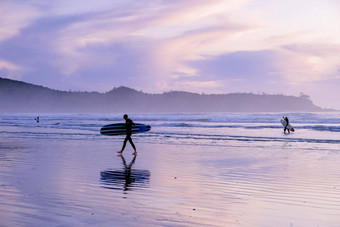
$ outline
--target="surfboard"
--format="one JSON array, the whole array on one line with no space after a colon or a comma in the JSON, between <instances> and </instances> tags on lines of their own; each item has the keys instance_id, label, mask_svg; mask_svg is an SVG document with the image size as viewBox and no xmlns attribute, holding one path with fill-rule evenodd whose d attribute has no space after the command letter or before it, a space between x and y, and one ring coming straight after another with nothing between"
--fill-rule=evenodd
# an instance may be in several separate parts
<instances>
[{"instance_id":1,"label":"surfboard","mask_svg":"<svg viewBox=\"0 0 340 227\"><path fill-rule=\"evenodd\" d=\"M114 123L116 124L111 124L103 126L100 130L100 133L104 135L122 135L126 134L126 128L125 123ZM132 127L132 134L146 132L150 130L152 128L150 127L152 126L143 124L137 123Z\"/></svg>"},{"instance_id":2,"label":"surfboard","mask_svg":"<svg viewBox=\"0 0 340 227\"><path fill-rule=\"evenodd\" d=\"M288 129L292 132L296 131L295 130L290 124L288 124L287 129ZM281 119L281 122L284 127L286 127L287 123L284 119Z\"/></svg>"}]
</instances>

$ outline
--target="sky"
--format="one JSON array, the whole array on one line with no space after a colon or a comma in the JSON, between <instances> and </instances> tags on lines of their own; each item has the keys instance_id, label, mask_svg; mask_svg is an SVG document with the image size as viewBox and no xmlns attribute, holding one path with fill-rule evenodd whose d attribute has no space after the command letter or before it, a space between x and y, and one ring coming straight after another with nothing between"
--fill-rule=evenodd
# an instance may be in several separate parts
<instances>
[{"instance_id":1,"label":"sky","mask_svg":"<svg viewBox=\"0 0 340 227\"><path fill-rule=\"evenodd\" d=\"M310 96L315 104L324 108L340 109L340 23L340 0L287 0L283 1L263 0L129 0L0 0L0 77L13 79L61 90L106 92L117 86L125 86L150 93L161 93L174 90L211 94L242 92L294 95L298 96L302 93Z\"/></svg>"}]
</instances>

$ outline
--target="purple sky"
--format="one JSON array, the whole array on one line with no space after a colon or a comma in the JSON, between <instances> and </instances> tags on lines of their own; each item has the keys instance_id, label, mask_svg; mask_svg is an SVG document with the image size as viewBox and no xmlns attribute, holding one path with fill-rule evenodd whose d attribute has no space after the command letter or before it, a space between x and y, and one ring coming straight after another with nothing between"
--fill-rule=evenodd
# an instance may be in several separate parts
<instances>
[{"instance_id":1,"label":"purple sky","mask_svg":"<svg viewBox=\"0 0 340 227\"><path fill-rule=\"evenodd\" d=\"M92 0L50 0L0 0L0 77L11 78L62 90L80 90L104 92L121 85L152 93L160 93L171 90L182 90L201 93L260 92L298 95L302 92L311 96L314 103L322 107L340 109L340 22L340 0L287 0L283 1L263 0L173 0L169 1L153 0Z\"/></svg>"}]
</instances>

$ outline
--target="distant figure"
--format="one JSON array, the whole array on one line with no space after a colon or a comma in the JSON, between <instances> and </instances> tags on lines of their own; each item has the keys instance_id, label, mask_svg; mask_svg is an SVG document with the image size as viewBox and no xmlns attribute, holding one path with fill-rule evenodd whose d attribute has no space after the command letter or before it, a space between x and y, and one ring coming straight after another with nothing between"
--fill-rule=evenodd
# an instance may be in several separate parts
<instances>
[{"instance_id":1,"label":"distant figure","mask_svg":"<svg viewBox=\"0 0 340 227\"><path fill-rule=\"evenodd\" d=\"M39 120L39 116L35 118L36 122L39 123L40 119Z\"/></svg>"},{"instance_id":2,"label":"distant figure","mask_svg":"<svg viewBox=\"0 0 340 227\"><path fill-rule=\"evenodd\" d=\"M285 134L287 129L288 133L290 133L290 131L288 127L289 123L289 121L288 117L283 117L283 118L287 123L284 129L284 132Z\"/></svg>"},{"instance_id":3,"label":"distant figure","mask_svg":"<svg viewBox=\"0 0 340 227\"><path fill-rule=\"evenodd\" d=\"M137 153L136 148L133 142L131 137L132 133L132 126L135 125L133 121L130 119L129 118L127 114L125 114L123 118L124 118L126 122L125 121L126 133L126 137L124 141L123 146L120 152L119 150L117 153L122 154L125 148L127 140L128 141L129 141L134 150L134 151L133 155L137 155Z\"/></svg>"}]
</instances>

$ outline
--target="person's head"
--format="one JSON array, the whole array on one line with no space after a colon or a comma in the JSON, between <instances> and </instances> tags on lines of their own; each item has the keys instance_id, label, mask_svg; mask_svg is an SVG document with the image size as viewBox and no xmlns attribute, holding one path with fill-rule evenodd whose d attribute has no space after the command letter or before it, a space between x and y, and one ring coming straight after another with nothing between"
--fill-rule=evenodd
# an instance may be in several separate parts
<instances>
[{"instance_id":1,"label":"person's head","mask_svg":"<svg viewBox=\"0 0 340 227\"><path fill-rule=\"evenodd\" d=\"M126 114L122 117L126 120L128 119L128 115Z\"/></svg>"}]
</instances>

